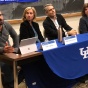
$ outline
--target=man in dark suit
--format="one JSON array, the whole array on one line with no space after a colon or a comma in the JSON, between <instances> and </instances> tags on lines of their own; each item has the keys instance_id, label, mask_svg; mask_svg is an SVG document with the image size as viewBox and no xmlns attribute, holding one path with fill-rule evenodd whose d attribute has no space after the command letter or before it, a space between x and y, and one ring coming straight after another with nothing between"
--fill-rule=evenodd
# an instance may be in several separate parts
<instances>
[{"instance_id":1,"label":"man in dark suit","mask_svg":"<svg viewBox=\"0 0 88 88\"><path fill-rule=\"evenodd\" d=\"M61 14L56 14L56 10L54 8L52 4L49 4L45 5L45 6L44 10L45 8L45 12L47 16L43 23L43 26L45 30L44 31L45 38L46 36L49 40L56 39L58 38L58 34L57 30L61 24L61 27L65 29L63 32L63 29L62 32L64 38L65 34L64 31L68 34L69 35L76 35L77 34L76 30L74 30L67 24L65 20Z\"/></svg>"}]
</instances>

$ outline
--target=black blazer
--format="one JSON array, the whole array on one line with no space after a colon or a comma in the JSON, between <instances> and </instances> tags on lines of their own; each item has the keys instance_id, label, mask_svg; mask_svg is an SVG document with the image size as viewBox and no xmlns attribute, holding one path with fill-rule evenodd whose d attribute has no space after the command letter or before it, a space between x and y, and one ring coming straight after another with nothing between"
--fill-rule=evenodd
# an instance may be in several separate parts
<instances>
[{"instance_id":1,"label":"black blazer","mask_svg":"<svg viewBox=\"0 0 88 88\"><path fill-rule=\"evenodd\" d=\"M23 39L32 38L30 37L35 37L35 34L31 26L27 20L23 22L20 24L20 31L19 40L21 41ZM40 31L38 23L34 22L32 22L32 24L34 28L38 35L38 39L42 42L44 41L44 39Z\"/></svg>"},{"instance_id":2,"label":"black blazer","mask_svg":"<svg viewBox=\"0 0 88 88\"><path fill-rule=\"evenodd\" d=\"M58 35L57 30L52 20L48 17L47 16L43 23L43 26L45 30L44 31L45 38L46 37L50 40L59 38L58 37ZM62 25L60 26L66 30L66 31L70 31L72 28L67 24L65 20L61 14L57 14L56 17L57 15L57 20L59 25ZM63 30L62 31L63 38L65 35L65 34Z\"/></svg>"},{"instance_id":3,"label":"black blazer","mask_svg":"<svg viewBox=\"0 0 88 88\"><path fill-rule=\"evenodd\" d=\"M79 23L79 32L80 34L87 33L88 33L88 17L84 16L86 17L81 17Z\"/></svg>"}]
</instances>

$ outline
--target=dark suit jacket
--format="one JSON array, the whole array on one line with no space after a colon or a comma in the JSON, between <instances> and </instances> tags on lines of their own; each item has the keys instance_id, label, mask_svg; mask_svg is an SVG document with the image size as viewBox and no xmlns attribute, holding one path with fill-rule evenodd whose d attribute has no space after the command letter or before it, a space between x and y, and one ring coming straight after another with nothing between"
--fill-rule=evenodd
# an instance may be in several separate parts
<instances>
[{"instance_id":1,"label":"dark suit jacket","mask_svg":"<svg viewBox=\"0 0 88 88\"><path fill-rule=\"evenodd\" d=\"M28 21L25 21L21 23L20 28L20 36L19 34L20 41L23 39L34 37L35 37L35 34L31 26ZM38 35L38 39L42 42L44 41L44 39L40 31L38 23L34 22L32 22L32 24L34 28Z\"/></svg>"},{"instance_id":2,"label":"dark suit jacket","mask_svg":"<svg viewBox=\"0 0 88 88\"><path fill-rule=\"evenodd\" d=\"M59 38L58 37L58 35L57 30L52 20L48 17L47 16L43 23L43 26L45 30L44 31L45 38L46 37L50 40ZM63 28L67 31L71 30L72 28L67 24L65 20L62 16L61 14L57 14L57 19L59 26L60 24L62 28ZM64 38L65 34L62 29L63 34L62 32L62 34Z\"/></svg>"},{"instance_id":3,"label":"dark suit jacket","mask_svg":"<svg viewBox=\"0 0 88 88\"><path fill-rule=\"evenodd\" d=\"M82 33L80 34L84 33L88 33L88 17L81 17L79 23L79 33Z\"/></svg>"}]
</instances>

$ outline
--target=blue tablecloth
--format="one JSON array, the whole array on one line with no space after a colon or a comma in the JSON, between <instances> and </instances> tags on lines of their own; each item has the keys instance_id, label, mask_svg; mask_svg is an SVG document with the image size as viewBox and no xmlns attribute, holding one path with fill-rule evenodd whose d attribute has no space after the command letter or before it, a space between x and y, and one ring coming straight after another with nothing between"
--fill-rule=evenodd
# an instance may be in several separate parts
<instances>
[{"instance_id":1,"label":"blue tablecloth","mask_svg":"<svg viewBox=\"0 0 88 88\"><path fill-rule=\"evenodd\" d=\"M88 74L88 57L87 59L88 55L88 49L87 51L88 43L88 33L84 34L81 34L77 35L77 38L78 42L73 44L65 45L59 42L58 41L59 40L56 40L57 42L58 48L53 49L45 51L39 50L39 51L43 53L45 59L48 65L55 74L63 78L68 79L73 79L77 78L86 74ZM82 54L86 53L85 54L85 55Z\"/></svg>"}]
</instances>

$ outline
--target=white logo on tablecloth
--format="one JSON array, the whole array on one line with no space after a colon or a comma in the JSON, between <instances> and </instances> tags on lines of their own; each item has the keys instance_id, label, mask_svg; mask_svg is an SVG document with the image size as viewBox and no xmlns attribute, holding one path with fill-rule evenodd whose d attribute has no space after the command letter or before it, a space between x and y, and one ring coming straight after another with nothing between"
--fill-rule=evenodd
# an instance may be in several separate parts
<instances>
[{"instance_id":1,"label":"white logo on tablecloth","mask_svg":"<svg viewBox=\"0 0 88 88\"><path fill-rule=\"evenodd\" d=\"M84 48L80 48L79 51L80 49L80 53L83 57L83 59L84 59L88 58L88 48L87 46L85 51Z\"/></svg>"}]
</instances>

